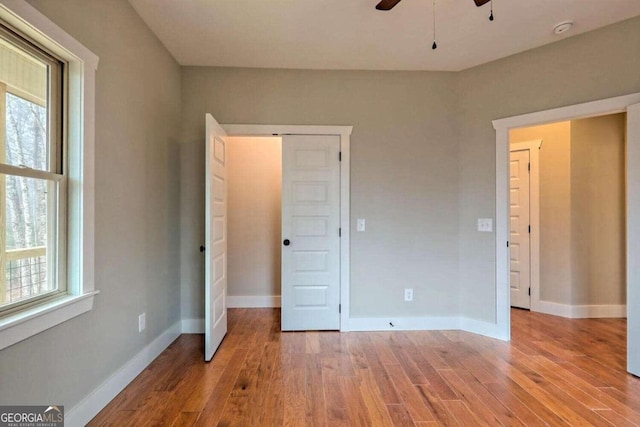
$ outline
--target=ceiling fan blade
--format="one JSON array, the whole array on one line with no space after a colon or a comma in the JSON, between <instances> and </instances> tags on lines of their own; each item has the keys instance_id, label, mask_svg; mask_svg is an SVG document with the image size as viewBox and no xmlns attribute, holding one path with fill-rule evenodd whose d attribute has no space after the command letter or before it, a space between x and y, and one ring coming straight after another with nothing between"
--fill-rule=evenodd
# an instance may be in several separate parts
<instances>
[{"instance_id":1,"label":"ceiling fan blade","mask_svg":"<svg viewBox=\"0 0 640 427\"><path fill-rule=\"evenodd\" d=\"M491 0L474 0L475 3L477 7L478 7L482 6L490 1Z\"/></svg>"},{"instance_id":2,"label":"ceiling fan blade","mask_svg":"<svg viewBox=\"0 0 640 427\"><path fill-rule=\"evenodd\" d=\"M381 0L376 6L377 11L378 10L385 11L391 10L394 6L395 8L396 4L400 2L400 0Z\"/></svg>"}]
</instances>

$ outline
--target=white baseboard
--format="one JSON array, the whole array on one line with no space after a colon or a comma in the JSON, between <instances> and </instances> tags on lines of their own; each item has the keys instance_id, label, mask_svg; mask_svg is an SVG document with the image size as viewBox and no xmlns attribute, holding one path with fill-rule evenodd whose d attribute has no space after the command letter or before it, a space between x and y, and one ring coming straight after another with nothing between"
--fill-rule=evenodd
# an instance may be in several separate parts
<instances>
[{"instance_id":1,"label":"white baseboard","mask_svg":"<svg viewBox=\"0 0 640 427\"><path fill-rule=\"evenodd\" d=\"M385 331L436 330L460 330L503 340L509 340L500 329L497 324L459 317L427 317L375 318L363 318L353 317L349 319L348 331Z\"/></svg>"},{"instance_id":2,"label":"white baseboard","mask_svg":"<svg viewBox=\"0 0 640 427\"><path fill-rule=\"evenodd\" d=\"M186 334L203 334L205 330L205 321L202 317L198 319L183 319L181 326L181 333Z\"/></svg>"},{"instance_id":3,"label":"white baseboard","mask_svg":"<svg viewBox=\"0 0 640 427\"><path fill-rule=\"evenodd\" d=\"M119 393L175 340L181 334L181 322L178 321L145 347L110 377L70 410L65 416L65 425L69 427L79 427L84 426L94 417Z\"/></svg>"},{"instance_id":4,"label":"white baseboard","mask_svg":"<svg viewBox=\"0 0 640 427\"><path fill-rule=\"evenodd\" d=\"M545 301L538 301L532 309L532 311L568 318L627 318L627 309L626 305L571 305Z\"/></svg>"},{"instance_id":5,"label":"white baseboard","mask_svg":"<svg viewBox=\"0 0 640 427\"><path fill-rule=\"evenodd\" d=\"M505 341L510 341L509 331L499 327L497 323L486 322L467 318L460 318L460 330L497 339Z\"/></svg>"},{"instance_id":6,"label":"white baseboard","mask_svg":"<svg viewBox=\"0 0 640 427\"><path fill-rule=\"evenodd\" d=\"M579 305L577 306L573 306L573 318L627 318L627 305Z\"/></svg>"},{"instance_id":7,"label":"white baseboard","mask_svg":"<svg viewBox=\"0 0 640 427\"><path fill-rule=\"evenodd\" d=\"M227 296L227 304L228 308L274 308L281 307L281 297L278 295L267 295L263 296Z\"/></svg>"},{"instance_id":8,"label":"white baseboard","mask_svg":"<svg viewBox=\"0 0 640 427\"><path fill-rule=\"evenodd\" d=\"M357 317L351 317L349 320L348 331L382 331L405 330L454 330L459 329L459 318L455 317L387 317L383 318Z\"/></svg>"}]
</instances>

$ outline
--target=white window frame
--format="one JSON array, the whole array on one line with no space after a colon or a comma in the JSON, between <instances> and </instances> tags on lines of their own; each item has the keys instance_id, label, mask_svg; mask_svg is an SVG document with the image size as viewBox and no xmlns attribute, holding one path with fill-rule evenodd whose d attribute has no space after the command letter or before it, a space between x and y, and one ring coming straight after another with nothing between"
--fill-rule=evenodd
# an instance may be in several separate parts
<instances>
[{"instance_id":1,"label":"white window frame","mask_svg":"<svg viewBox=\"0 0 640 427\"><path fill-rule=\"evenodd\" d=\"M3 42L32 60L44 66L41 78L49 80L46 85L49 89L44 100L31 95L28 90L24 90L11 84L19 82L3 81L0 90L0 111L9 112L9 95L26 102L44 107L47 116L46 155L44 168L18 166L4 159L4 153L0 153L0 173L4 175L0 180L0 186L7 186L7 177L33 179L46 185L47 233L44 246L47 270L46 278L47 290L15 301L0 299L3 304L0 310L0 318L10 312L24 310L24 306L40 304L45 299L58 297L67 292L66 283L66 238L58 238L66 235L66 176L62 169L63 162L61 157L62 135L63 103L64 99L62 91L63 63L31 42L12 35L10 29L3 26L0 36ZM10 262L5 259L0 269L0 275L7 272L3 264ZM1 253L8 255L6 245L2 244L0 248ZM5 123L0 132L6 132L9 124ZM16 72L30 72L18 66ZM6 215L5 206L1 208L0 215ZM35 259L36 255L22 259ZM8 122L7 118L3 117L2 122ZM1 204L6 205L6 201L0 200ZM23 247L19 249L36 249ZM4 144L0 149L4 150Z\"/></svg>"},{"instance_id":2,"label":"white window frame","mask_svg":"<svg viewBox=\"0 0 640 427\"><path fill-rule=\"evenodd\" d=\"M94 287L94 148L95 122L95 74L99 61L98 57L29 4L23 0L4 0L0 6L0 18L37 44L42 46L66 62L68 68L66 81L67 115L65 144L67 168L67 218L66 295L12 313L0 318L0 350L93 309L94 296L99 292Z\"/></svg>"}]
</instances>

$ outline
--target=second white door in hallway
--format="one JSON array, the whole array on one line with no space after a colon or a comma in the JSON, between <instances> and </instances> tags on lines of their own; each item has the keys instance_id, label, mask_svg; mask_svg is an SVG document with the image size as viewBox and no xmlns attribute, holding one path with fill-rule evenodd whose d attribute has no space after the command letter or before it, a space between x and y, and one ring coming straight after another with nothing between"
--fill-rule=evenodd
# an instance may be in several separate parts
<instances>
[{"instance_id":1,"label":"second white door in hallway","mask_svg":"<svg viewBox=\"0 0 640 427\"><path fill-rule=\"evenodd\" d=\"M531 251L530 244L530 153L529 149L510 151L510 288L511 307L530 309L530 288L531 284L530 269L530 255Z\"/></svg>"}]
</instances>

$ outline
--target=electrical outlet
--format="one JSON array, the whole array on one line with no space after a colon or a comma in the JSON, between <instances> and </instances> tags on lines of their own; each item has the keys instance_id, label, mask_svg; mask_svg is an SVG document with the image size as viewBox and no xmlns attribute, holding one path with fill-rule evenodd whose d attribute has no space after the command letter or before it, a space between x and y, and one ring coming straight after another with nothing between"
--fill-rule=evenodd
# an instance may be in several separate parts
<instances>
[{"instance_id":1,"label":"electrical outlet","mask_svg":"<svg viewBox=\"0 0 640 427\"><path fill-rule=\"evenodd\" d=\"M492 219L490 218L478 218L477 227L478 231L483 232L492 232L493 227L492 226Z\"/></svg>"},{"instance_id":2,"label":"electrical outlet","mask_svg":"<svg viewBox=\"0 0 640 427\"><path fill-rule=\"evenodd\" d=\"M143 313L139 315L138 320L138 325L139 333L143 331L146 327L146 313Z\"/></svg>"},{"instance_id":3,"label":"electrical outlet","mask_svg":"<svg viewBox=\"0 0 640 427\"><path fill-rule=\"evenodd\" d=\"M413 289L411 288L406 288L404 291L404 300L407 301L413 301Z\"/></svg>"}]
</instances>

